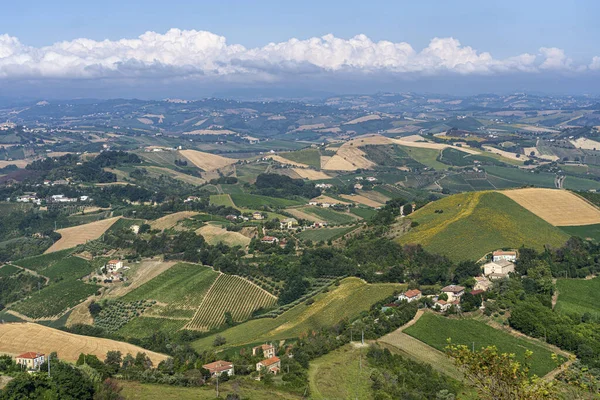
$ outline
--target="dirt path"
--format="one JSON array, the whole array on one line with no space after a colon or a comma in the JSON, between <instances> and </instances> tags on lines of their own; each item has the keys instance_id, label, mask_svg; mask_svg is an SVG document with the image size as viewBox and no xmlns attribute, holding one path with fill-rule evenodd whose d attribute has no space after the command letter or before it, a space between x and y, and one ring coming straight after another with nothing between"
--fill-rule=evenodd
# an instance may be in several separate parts
<instances>
[{"instance_id":1,"label":"dirt path","mask_svg":"<svg viewBox=\"0 0 600 400\"><path fill-rule=\"evenodd\" d=\"M415 315L413 319L410 320L410 321L399 328L398 331L402 332L405 329L415 324L422 316L425 312L425 310L421 309L419 309Z\"/></svg>"},{"instance_id":2,"label":"dirt path","mask_svg":"<svg viewBox=\"0 0 600 400\"><path fill-rule=\"evenodd\" d=\"M551 302L552 309L554 309L557 303L558 298L559 294L557 287L556 288L557 278L553 279L553 285L555 289L554 293L553 293Z\"/></svg>"}]
</instances>

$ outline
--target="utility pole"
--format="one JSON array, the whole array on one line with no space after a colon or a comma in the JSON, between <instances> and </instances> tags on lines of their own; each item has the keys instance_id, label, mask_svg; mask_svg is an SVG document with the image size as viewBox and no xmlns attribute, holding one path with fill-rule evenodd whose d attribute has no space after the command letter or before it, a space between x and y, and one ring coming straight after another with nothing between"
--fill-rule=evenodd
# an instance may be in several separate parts
<instances>
[{"instance_id":1,"label":"utility pole","mask_svg":"<svg viewBox=\"0 0 600 400\"><path fill-rule=\"evenodd\" d=\"M219 374L216 374L216 392L218 398L219 396Z\"/></svg>"},{"instance_id":2,"label":"utility pole","mask_svg":"<svg viewBox=\"0 0 600 400\"><path fill-rule=\"evenodd\" d=\"M51 374L50 363L50 358L51 358L49 354L48 356L48 375L50 378Z\"/></svg>"},{"instance_id":3,"label":"utility pole","mask_svg":"<svg viewBox=\"0 0 600 400\"><path fill-rule=\"evenodd\" d=\"M361 340L361 344L364 345L364 329L360 332L362 332Z\"/></svg>"}]
</instances>

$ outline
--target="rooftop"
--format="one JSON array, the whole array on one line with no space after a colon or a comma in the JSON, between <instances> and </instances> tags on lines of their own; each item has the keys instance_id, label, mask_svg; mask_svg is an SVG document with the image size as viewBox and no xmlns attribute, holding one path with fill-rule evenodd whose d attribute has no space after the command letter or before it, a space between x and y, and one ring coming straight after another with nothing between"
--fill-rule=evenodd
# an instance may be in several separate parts
<instances>
[{"instance_id":1,"label":"rooftop","mask_svg":"<svg viewBox=\"0 0 600 400\"><path fill-rule=\"evenodd\" d=\"M450 285L443 288L442 287L442 292L447 292L458 293L465 290L465 287L464 287L457 285Z\"/></svg>"},{"instance_id":2,"label":"rooftop","mask_svg":"<svg viewBox=\"0 0 600 400\"><path fill-rule=\"evenodd\" d=\"M421 294L421 291L417 289L411 289L413 290L409 290L404 293L405 296L411 298L417 296Z\"/></svg>"},{"instance_id":3,"label":"rooftop","mask_svg":"<svg viewBox=\"0 0 600 400\"><path fill-rule=\"evenodd\" d=\"M233 367L233 363L226 361L221 360L217 360L217 361L207 364L203 365L203 367L211 372L219 372L231 369Z\"/></svg>"},{"instance_id":4,"label":"rooftop","mask_svg":"<svg viewBox=\"0 0 600 400\"><path fill-rule=\"evenodd\" d=\"M263 360L260 362L263 366L267 367L269 366L277 363L280 362L280 361L279 357L275 356L268 359Z\"/></svg>"},{"instance_id":5,"label":"rooftop","mask_svg":"<svg viewBox=\"0 0 600 400\"><path fill-rule=\"evenodd\" d=\"M44 356L44 354L42 353L30 352L26 352L16 357L18 358L29 359L33 359Z\"/></svg>"},{"instance_id":6,"label":"rooftop","mask_svg":"<svg viewBox=\"0 0 600 400\"><path fill-rule=\"evenodd\" d=\"M498 250L493 252L493 256L497 256L508 255L516 256L516 251L508 251Z\"/></svg>"}]
</instances>

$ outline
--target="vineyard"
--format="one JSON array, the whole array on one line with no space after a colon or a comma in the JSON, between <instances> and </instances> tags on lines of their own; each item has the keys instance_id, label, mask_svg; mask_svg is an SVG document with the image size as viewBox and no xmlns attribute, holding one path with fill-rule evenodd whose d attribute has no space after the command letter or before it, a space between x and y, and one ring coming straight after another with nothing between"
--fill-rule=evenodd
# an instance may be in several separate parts
<instances>
[{"instance_id":1,"label":"vineyard","mask_svg":"<svg viewBox=\"0 0 600 400\"><path fill-rule=\"evenodd\" d=\"M99 286L84 283L77 280L66 280L44 288L30 297L15 304L11 309L34 319L54 317L62 313L69 308L73 307L86 299L97 291Z\"/></svg>"},{"instance_id":2,"label":"vineyard","mask_svg":"<svg viewBox=\"0 0 600 400\"><path fill-rule=\"evenodd\" d=\"M270 307L277 301L276 297L246 280L237 276L222 274L215 282L206 295L205 299L199 307L194 317L186 327L189 329L200 330L207 330L222 325L225 321L225 313L230 312L234 321L242 321L248 318L256 309Z\"/></svg>"},{"instance_id":3,"label":"vineyard","mask_svg":"<svg viewBox=\"0 0 600 400\"><path fill-rule=\"evenodd\" d=\"M94 269L91 263L79 257L71 256L60 260L39 272L52 280L71 279L73 278L78 279L90 274Z\"/></svg>"},{"instance_id":4,"label":"vineyard","mask_svg":"<svg viewBox=\"0 0 600 400\"><path fill-rule=\"evenodd\" d=\"M14 262L14 264L36 271L46 268L55 263L63 259L69 255L72 250L68 249L67 250L59 251L51 253L22 259Z\"/></svg>"}]
</instances>

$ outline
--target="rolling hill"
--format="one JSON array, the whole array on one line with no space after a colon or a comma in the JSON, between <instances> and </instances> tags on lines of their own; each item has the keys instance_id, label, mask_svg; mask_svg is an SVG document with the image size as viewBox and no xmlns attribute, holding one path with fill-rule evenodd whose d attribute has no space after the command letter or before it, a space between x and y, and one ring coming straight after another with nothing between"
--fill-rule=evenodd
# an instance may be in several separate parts
<instances>
[{"instance_id":1,"label":"rolling hill","mask_svg":"<svg viewBox=\"0 0 600 400\"><path fill-rule=\"evenodd\" d=\"M542 219L499 192L488 191L457 194L431 203L411 214L410 219L418 225L397 240L403 244L415 243L420 244L429 251L445 255L454 260L479 259L487 253L499 248L517 248L523 245L540 250L546 245L560 246L569 238L567 234Z\"/></svg>"}]
</instances>

